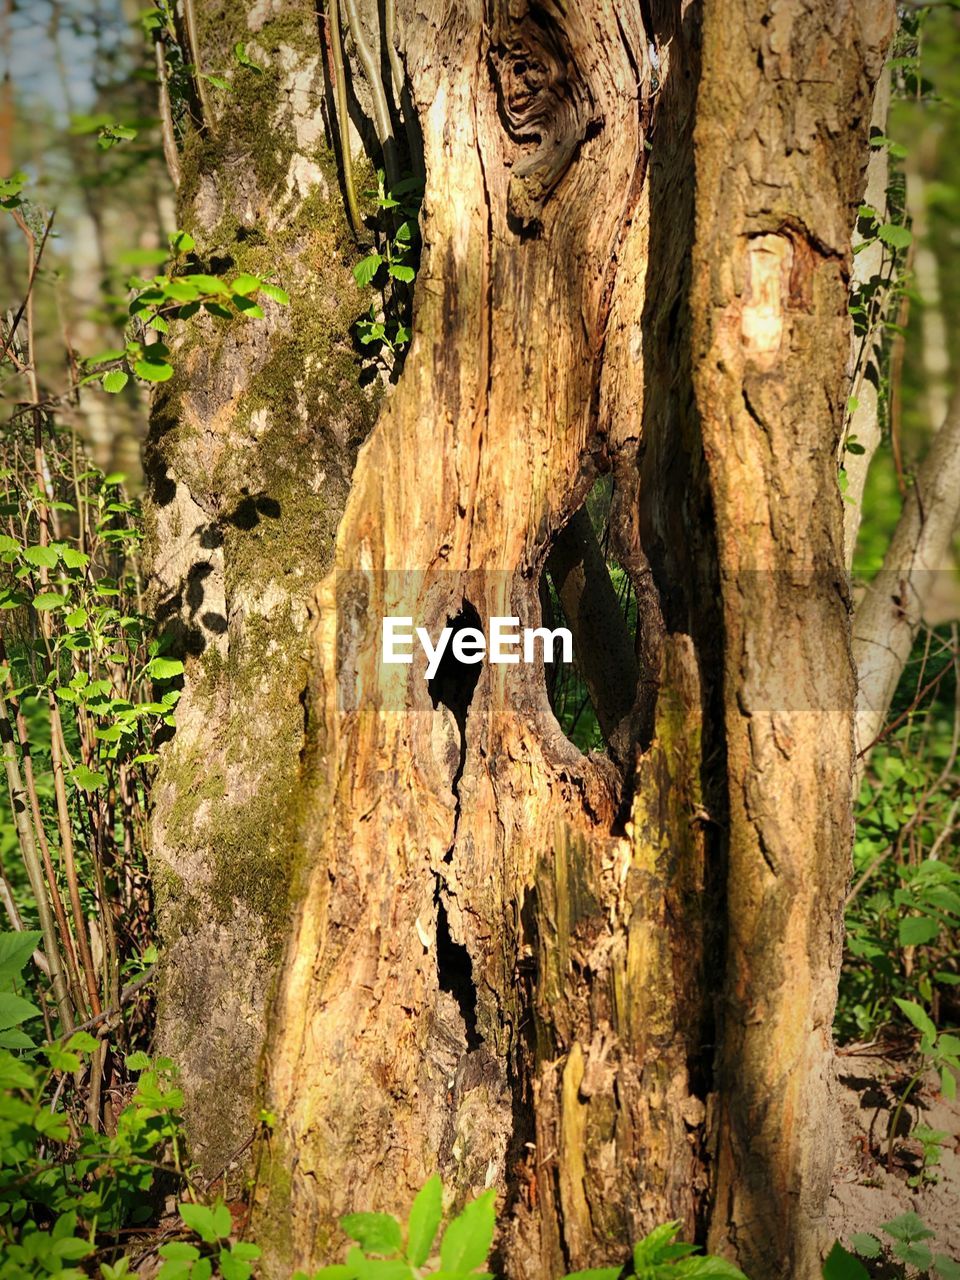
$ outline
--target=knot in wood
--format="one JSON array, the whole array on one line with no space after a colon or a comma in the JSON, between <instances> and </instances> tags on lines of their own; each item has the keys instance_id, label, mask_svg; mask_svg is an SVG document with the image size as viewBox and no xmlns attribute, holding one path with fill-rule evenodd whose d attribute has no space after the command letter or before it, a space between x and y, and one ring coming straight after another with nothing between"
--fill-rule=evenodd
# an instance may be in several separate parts
<instances>
[{"instance_id":1,"label":"knot in wood","mask_svg":"<svg viewBox=\"0 0 960 1280\"><path fill-rule=\"evenodd\" d=\"M522 14L501 14L494 23L489 58L502 122L509 137L519 146L519 155L514 161L508 191L508 216L521 230L539 225L544 207L573 162L578 146L597 117L592 93L578 67L571 44L559 20L543 9L531 7Z\"/></svg>"}]
</instances>

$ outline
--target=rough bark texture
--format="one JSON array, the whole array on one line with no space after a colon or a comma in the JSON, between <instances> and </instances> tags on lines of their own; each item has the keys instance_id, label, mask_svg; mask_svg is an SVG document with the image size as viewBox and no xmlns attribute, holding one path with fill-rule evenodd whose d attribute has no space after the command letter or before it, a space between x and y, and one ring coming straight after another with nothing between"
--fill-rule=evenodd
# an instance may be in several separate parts
<instances>
[{"instance_id":1,"label":"rough bark texture","mask_svg":"<svg viewBox=\"0 0 960 1280\"><path fill-rule=\"evenodd\" d=\"M752 1275L818 1276L835 1139L831 1031L841 950L843 894L849 870L854 669L851 662L841 503L835 474L846 389L850 231L860 197L872 97L895 15L888 3L840 4L827 0L773 6L754 0L707 2L696 136L697 226L693 253L694 381L714 495L723 602L725 727L729 795L728 938L713 1126L716 1165L710 1237Z\"/></svg>"},{"instance_id":2,"label":"rough bark texture","mask_svg":"<svg viewBox=\"0 0 960 1280\"><path fill-rule=\"evenodd\" d=\"M630 1242L668 1218L703 1240L712 1204L714 1246L746 1261L753 1280L813 1276L829 1173L829 1034L848 848L853 696L836 456L846 390L846 271L872 91L890 18L887 6L708 1L702 35L700 4L401 0L398 13L410 94L422 128L427 177L413 342L401 379L352 465L372 413L344 337L357 303L324 140L318 39L309 12L256 4L211 10L200 36L213 66L242 37L273 78L185 150L180 203L203 251L264 272L279 249L298 313L270 312L266 330L198 327L156 412L152 451L158 577L191 655L178 734L163 760L154 829L168 959L163 1012L165 1044L185 1065L193 1129L212 1165L245 1136L270 976L283 939L290 867L297 887L265 1069L267 1100L280 1116L256 1205L272 1275L330 1260L340 1213L361 1208L401 1211L436 1167L456 1202L492 1184L500 1190L500 1268L515 1280L625 1259ZM615 478L611 548L638 592L638 683L617 760L580 754L552 716L542 666L447 665L429 686L421 653L409 668L380 665L381 618L408 614L432 633L506 614L539 623L538 580L557 536L604 472ZM309 671L306 733L298 694Z\"/></svg>"},{"instance_id":3,"label":"rough bark texture","mask_svg":"<svg viewBox=\"0 0 960 1280\"><path fill-rule=\"evenodd\" d=\"M197 6L201 66L232 67L232 94L209 92L216 119L188 124L182 147L178 220L196 238L199 269L227 276L245 270L278 280L293 298L289 309L266 301L266 320L229 322L204 313L172 330L176 374L155 399L147 458L156 607L188 660L175 739L163 749L154 793L152 866L163 945L160 1021L162 1047L182 1067L193 1152L209 1173L219 1169L253 1131L255 1080L272 977L283 946L298 813L297 773L303 737L302 690L306 682L306 596L327 565L358 444L377 413L372 396L357 386L358 367L348 330L364 304L348 268L355 253L343 215L332 153L325 138L323 78L316 17L311 3L228 4ZM231 50L242 40L263 73L238 66Z\"/></svg>"},{"instance_id":4,"label":"rough bark texture","mask_svg":"<svg viewBox=\"0 0 960 1280\"><path fill-rule=\"evenodd\" d=\"M764 1275L814 1275L830 1171L830 1028L848 853L853 691L835 461L845 393L847 265L871 96L890 13L782 6L772 23L760 5L708 13L710 69L699 104L692 332L682 322L697 16L687 10L651 15L603 4L566 9L461 5L403 13L409 75L423 124L428 182L415 343L399 390L359 458L331 573L316 598L315 777L302 915L288 955L270 1074L271 1099L283 1117L280 1166L293 1173L272 1206L295 1223L286 1239L298 1264L322 1257L337 1213L353 1205L399 1206L437 1164L457 1197L492 1183L509 1189L502 1248L509 1275L533 1277L621 1257L625 1241L668 1216L695 1227L702 1208L704 1044L706 833L726 817L705 807L701 757L700 700L715 707L717 668L702 690L697 661L717 649L677 574L693 529L699 586L712 576L704 481L709 476L720 545L730 835L728 972L714 1129L718 1163L714 1240ZM608 765L578 755L556 730L539 672L510 667L457 672L433 700L419 660L398 679L379 667L379 625L385 613L413 614L429 628L506 613L537 621L536 581L553 533L573 513L598 469L612 465L622 486L616 550L648 602L644 671L663 681L626 790ZM644 349L693 332L692 369L681 346L670 385L662 346L649 362L667 405L644 404ZM656 186L647 180L655 56L663 86L664 155ZM702 462L685 372L691 372L710 467ZM675 275L649 250L655 234ZM663 283L671 310L648 287Z\"/></svg>"},{"instance_id":5,"label":"rough bark texture","mask_svg":"<svg viewBox=\"0 0 960 1280\"><path fill-rule=\"evenodd\" d=\"M583 757L562 735L550 710L542 670L523 666L456 671L435 707L420 659L398 678L379 667L380 618L409 613L434 633L449 619L517 614L525 625L538 621L537 581L555 531L574 513L600 470L614 466L624 485L615 551L637 579L652 623L658 614L637 535L637 450L641 432L644 293L649 222L645 181L657 35L630 6L490 6L463 4L401 11L408 70L422 125L428 178L414 343L400 385L358 459L332 572L316 598L316 678L311 705L317 767L303 910L288 955L270 1071L270 1101L282 1115L276 1212L295 1229L276 1231L299 1264L324 1256L337 1214L353 1206L401 1207L438 1164L456 1199L491 1184L505 1187L503 1252L510 1275L537 1277L623 1255L626 1242L669 1216L697 1220L696 1137L705 1108L692 1089L686 1057L699 1029L677 1006L698 971L704 825L698 821L700 689L692 643L679 634L660 657L656 625L646 627L641 647L647 686L667 674L652 746L626 787L607 760ZM659 51L661 78L673 53Z\"/></svg>"}]
</instances>

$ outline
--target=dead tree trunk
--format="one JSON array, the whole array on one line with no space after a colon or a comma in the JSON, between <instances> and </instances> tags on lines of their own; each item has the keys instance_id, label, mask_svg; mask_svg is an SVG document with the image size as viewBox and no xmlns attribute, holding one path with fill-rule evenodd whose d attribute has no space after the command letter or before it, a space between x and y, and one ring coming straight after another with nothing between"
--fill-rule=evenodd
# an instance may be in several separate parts
<instances>
[{"instance_id":1,"label":"dead tree trunk","mask_svg":"<svg viewBox=\"0 0 960 1280\"><path fill-rule=\"evenodd\" d=\"M338 443L335 400L296 391L304 370L330 367L322 334L283 354L277 387L237 409L236 380L259 375L261 352L193 353L154 427L157 455L177 480L174 502L200 530L179 571L189 580L206 529L220 530L205 583L244 574L223 608L223 639L196 641L180 731L162 766L158 865L179 876L165 902L167 936L187 939L167 960L167 1043L188 1055L195 1107L204 1077L223 1087L216 1061L188 1043L189 1008L222 1007L221 1050L237 1050L248 1084L270 970L263 921L235 890L268 853L296 866L296 893L265 1064L267 1100L280 1117L257 1209L274 1270L329 1260L339 1213L358 1208L401 1209L437 1167L457 1199L491 1184L501 1189L501 1268L516 1280L622 1259L630 1241L669 1217L742 1262L756 1279L815 1276L830 1168L830 1030L849 843L853 694L836 454L846 392L846 274L872 94L890 24L889 6L781 5L772 18L758 2L650 3L399 3L408 89L422 130L427 179L412 350L350 474L363 397ZM599 476L612 474L611 554L629 574L640 607L633 689L609 691L610 756L584 756L564 736L551 710L543 666L448 665L428 684L422 654L407 668L381 664L381 619L408 615L432 633L505 615L538 624L543 566ZM305 82L311 124L290 124L297 145L249 191L225 193L243 146L226 116L185 171L182 206L234 219L202 229L209 252L246 243L245 201L271 220L271 203L309 164L301 139L319 140L319 82L308 52L286 55L279 31L268 56ZM300 573L278 577L267 542L235 532L237 503L263 523L277 494L260 461L259 413L276 428L287 513L321 473L342 477L321 519L283 544ZM332 234L324 257L292 205L294 279L326 299L346 274L348 243ZM272 600L267 644L288 636L294 651L258 693L250 600ZM301 631L287 606L330 566L311 601L307 737L295 717ZM293 395L311 465L299 470L273 396ZM256 822L228 826L235 798L271 798ZM258 746L276 697L291 711L281 737ZM217 948L201 989L182 985L206 948ZM244 1044L225 1025L240 1007L247 1018ZM214 795L198 772L208 758L223 786ZM225 666L212 696L206 683L215 651ZM326 539L346 493L331 564ZM264 758L282 767L277 785L262 776ZM214 918L218 883L229 907Z\"/></svg>"}]
</instances>

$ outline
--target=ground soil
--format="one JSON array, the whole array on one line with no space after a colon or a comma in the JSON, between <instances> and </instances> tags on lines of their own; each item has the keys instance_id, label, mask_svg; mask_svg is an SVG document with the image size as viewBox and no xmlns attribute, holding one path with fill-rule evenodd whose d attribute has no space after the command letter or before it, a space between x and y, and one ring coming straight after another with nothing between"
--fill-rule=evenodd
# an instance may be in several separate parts
<instances>
[{"instance_id":1,"label":"ground soil","mask_svg":"<svg viewBox=\"0 0 960 1280\"><path fill-rule=\"evenodd\" d=\"M891 1168L887 1169L887 1146L896 1106L916 1068L906 1046L867 1047L849 1046L838 1054L843 1130L829 1209L831 1230L841 1241L848 1242L854 1232L872 1232L884 1240L881 1224L912 1210L937 1236L932 1249L960 1261L960 1102L944 1098L936 1072L925 1076L909 1097L900 1118ZM913 1135L919 1125L945 1134L938 1163L922 1176L922 1145ZM920 1176L919 1185L910 1184Z\"/></svg>"}]
</instances>

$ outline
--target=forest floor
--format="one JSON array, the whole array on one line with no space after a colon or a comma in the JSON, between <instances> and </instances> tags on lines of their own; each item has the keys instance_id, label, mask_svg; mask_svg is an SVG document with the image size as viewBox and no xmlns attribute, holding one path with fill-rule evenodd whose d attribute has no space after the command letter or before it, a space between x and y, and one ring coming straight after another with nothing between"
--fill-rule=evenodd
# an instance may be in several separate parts
<instances>
[{"instance_id":1,"label":"forest floor","mask_svg":"<svg viewBox=\"0 0 960 1280\"><path fill-rule=\"evenodd\" d=\"M898 1102L916 1067L895 1045L883 1055L874 1047L847 1046L838 1056L843 1132L829 1208L831 1233L845 1241L855 1232L876 1233L881 1224L907 1212L916 1212L937 1236L937 1249L960 1259L960 1102L946 1099L940 1091L939 1076L934 1072L924 1077L908 1098L897 1126L899 1134L891 1169L886 1169L888 1137ZM944 1135L937 1164L931 1166L928 1155L926 1178L922 1176L924 1146L913 1134L918 1128L938 1131ZM910 1186L910 1178L922 1177L921 1185Z\"/></svg>"}]
</instances>

